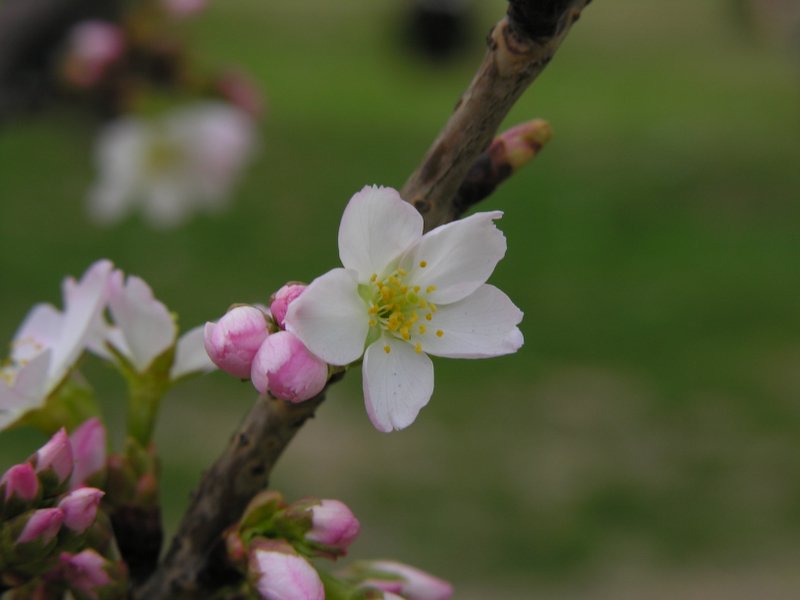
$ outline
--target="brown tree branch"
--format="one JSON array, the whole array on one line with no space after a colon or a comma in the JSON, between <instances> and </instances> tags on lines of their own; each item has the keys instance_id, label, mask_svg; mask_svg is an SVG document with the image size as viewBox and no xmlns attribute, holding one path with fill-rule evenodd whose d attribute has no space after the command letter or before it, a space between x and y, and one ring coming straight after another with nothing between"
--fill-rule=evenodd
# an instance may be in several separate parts
<instances>
[{"instance_id":1,"label":"brown tree branch","mask_svg":"<svg viewBox=\"0 0 800 600\"><path fill-rule=\"evenodd\" d=\"M460 214L454 201L458 190L469 170L489 144L505 116L524 91L542 71L551 59L572 25L590 0L511 0L508 15L495 26L488 36L488 50L475 76L457 104L456 109L416 170L407 181L401 191L401 196L415 206L423 215L427 230L453 220Z\"/></svg>"},{"instance_id":2,"label":"brown tree branch","mask_svg":"<svg viewBox=\"0 0 800 600\"><path fill-rule=\"evenodd\" d=\"M450 119L419 167L406 183L400 195L414 204L424 217L427 229L452 220L463 210L463 196L457 193L469 170L488 147L500 123L516 100L548 63L572 24L590 0L510 0L508 15L495 26L488 39L489 50L481 66ZM209 597L221 583L212 576L212 554L224 529L237 520L250 499L267 486L271 472L283 451L306 420L314 415L325 396L296 405L266 398L258 401L215 464L206 472L179 527L170 549L156 573L133 593L136 600L177 600Z\"/></svg>"}]
</instances>

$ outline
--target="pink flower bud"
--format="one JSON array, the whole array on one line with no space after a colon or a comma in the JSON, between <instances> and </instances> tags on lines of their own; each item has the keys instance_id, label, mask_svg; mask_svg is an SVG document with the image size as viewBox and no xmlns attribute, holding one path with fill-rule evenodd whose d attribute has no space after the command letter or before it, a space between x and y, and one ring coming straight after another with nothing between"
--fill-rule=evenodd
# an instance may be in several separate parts
<instances>
[{"instance_id":1,"label":"pink flower bud","mask_svg":"<svg viewBox=\"0 0 800 600\"><path fill-rule=\"evenodd\" d=\"M58 504L58 508L62 510L64 514L63 526L77 534L81 534L87 530L95 521L100 502L105 493L99 489L88 487L84 487L75 490L63 497Z\"/></svg>"},{"instance_id":2,"label":"pink flower bud","mask_svg":"<svg viewBox=\"0 0 800 600\"><path fill-rule=\"evenodd\" d=\"M43 545L49 544L57 535L61 527L64 517L62 510L58 508L49 508L32 511L24 527L16 540L16 544L21 544L37 542Z\"/></svg>"},{"instance_id":3,"label":"pink flower bud","mask_svg":"<svg viewBox=\"0 0 800 600\"><path fill-rule=\"evenodd\" d=\"M312 527L305 536L308 540L329 546L345 551L357 536L360 529L360 524L351 511L344 503L334 499L324 499L310 507L312 515Z\"/></svg>"},{"instance_id":4,"label":"pink flower bud","mask_svg":"<svg viewBox=\"0 0 800 600\"><path fill-rule=\"evenodd\" d=\"M91 599L98 598L98 588L110 585L113 581L106 570L110 562L94 550L88 549L76 554L62 553L60 559L63 575L69 586L74 590Z\"/></svg>"},{"instance_id":5,"label":"pink flower bud","mask_svg":"<svg viewBox=\"0 0 800 600\"><path fill-rule=\"evenodd\" d=\"M7 470L0 481L0 490L4 490L3 495L3 499L6 504L12 502L16 499L21 505L30 504L37 496L40 490L40 484L35 472L30 463L23 463L13 466Z\"/></svg>"},{"instance_id":6,"label":"pink flower bud","mask_svg":"<svg viewBox=\"0 0 800 600\"><path fill-rule=\"evenodd\" d=\"M287 331L280 331L269 336L261 346L253 361L251 375L252 383L260 393L266 393L267 389L278 398L296 403L310 399L322 391L327 381L328 373L327 364L311 353L295 335Z\"/></svg>"},{"instance_id":7,"label":"pink flower bud","mask_svg":"<svg viewBox=\"0 0 800 600\"><path fill-rule=\"evenodd\" d=\"M265 314L257 308L252 306L237 306L229 311L216 323L206 323L204 333L204 342L206 351L211 359L218 367L232 375L244 379L249 378L254 357L268 335L267 323Z\"/></svg>"},{"instance_id":8,"label":"pink flower bud","mask_svg":"<svg viewBox=\"0 0 800 600\"><path fill-rule=\"evenodd\" d=\"M447 582L418 569L395 561L371 561L365 564L369 570L387 574L388 579L370 578L364 584L392 593L396 593L407 600L447 600L452 597L453 591L452 586Z\"/></svg>"},{"instance_id":9,"label":"pink flower bud","mask_svg":"<svg viewBox=\"0 0 800 600\"><path fill-rule=\"evenodd\" d=\"M270 306L270 310L276 322L281 329L284 329L284 323L285 317L289 304L302 294L307 286L300 284L287 284L282 287L275 293Z\"/></svg>"},{"instance_id":10,"label":"pink flower bud","mask_svg":"<svg viewBox=\"0 0 800 600\"><path fill-rule=\"evenodd\" d=\"M92 86L102 79L109 67L121 57L125 47L125 41L124 34L121 28L112 23L96 20L81 22L73 28L69 36L67 54L64 73L68 81L74 85L83 88Z\"/></svg>"},{"instance_id":11,"label":"pink flower bud","mask_svg":"<svg viewBox=\"0 0 800 600\"><path fill-rule=\"evenodd\" d=\"M71 444L64 428L61 428L49 441L32 456L30 460L39 476L50 474L54 476L57 485L59 485L67 480L72 471L74 463Z\"/></svg>"},{"instance_id":12,"label":"pink flower bud","mask_svg":"<svg viewBox=\"0 0 800 600\"><path fill-rule=\"evenodd\" d=\"M297 555L292 547L283 540L258 539L253 542L250 549L249 571L259 596L265 600L324 600L325 596L322 582L314 567L303 558Z\"/></svg>"},{"instance_id":13,"label":"pink flower bud","mask_svg":"<svg viewBox=\"0 0 800 600\"><path fill-rule=\"evenodd\" d=\"M74 467L69 486L74 489L83 485L91 478L104 470L106 461L106 430L99 418L91 418L74 430L70 438L74 459Z\"/></svg>"},{"instance_id":14,"label":"pink flower bud","mask_svg":"<svg viewBox=\"0 0 800 600\"><path fill-rule=\"evenodd\" d=\"M237 71L225 71L219 78L215 84L220 94L229 102L255 119L260 118L264 112L264 101L261 94L256 85L251 79L244 74Z\"/></svg>"}]
</instances>

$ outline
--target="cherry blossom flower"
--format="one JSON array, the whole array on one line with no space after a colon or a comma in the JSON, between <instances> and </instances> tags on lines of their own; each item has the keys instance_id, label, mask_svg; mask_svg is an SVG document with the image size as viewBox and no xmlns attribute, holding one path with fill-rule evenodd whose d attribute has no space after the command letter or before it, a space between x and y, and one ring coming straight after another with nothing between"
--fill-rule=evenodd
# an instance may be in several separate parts
<instances>
[{"instance_id":1,"label":"cherry blossom flower","mask_svg":"<svg viewBox=\"0 0 800 600\"><path fill-rule=\"evenodd\" d=\"M19 328L12 343L11 356L5 364L0 364L0 430L12 424L28 412L42 407L50 394L61 384L75 364L85 348L92 325L104 309L108 294L108 281L113 267L110 261L102 260L93 264L78 282L70 278L64 280L63 291L65 308L63 312L48 304L39 304L33 307Z\"/></svg>"},{"instance_id":2,"label":"cherry blossom flower","mask_svg":"<svg viewBox=\"0 0 800 600\"><path fill-rule=\"evenodd\" d=\"M173 316L164 304L155 298L151 288L145 281L134 275L125 276L121 270L114 270L109 279L108 305L113 324L107 323L101 314L96 318L89 346L94 353L109 360L114 359L105 344L110 345L129 362L136 372L144 373L158 357L175 345L175 355L170 371L170 380L175 380L190 373L209 370L214 367L205 350L203 342L203 326L195 327L176 340L178 333L178 328Z\"/></svg>"},{"instance_id":3,"label":"cherry blossom flower","mask_svg":"<svg viewBox=\"0 0 800 600\"><path fill-rule=\"evenodd\" d=\"M136 205L140 205L146 219L154 226L166 228L181 224L194 211L212 212L224 207L232 187L254 150L255 136L253 121L243 111L221 102L205 102L166 114L162 118L149 121L134 117L125 117L109 125L100 135L97 146L98 179L89 194L89 214L100 224L110 224L120 220Z\"/></svg>"},{"instance_id":4,"label":"cherry blossom flower","mask_svg":"<svg viewBox=\"0 0 800 600\"><path fill-rule=\"evenodd\" d=\"M455 358L483 358L512 353L524 343L518 326L523 314L501 290L485 283L506 251L506 239L492 222L502 216L500 211L478 213L423 234L423 217L392 188L366 187L352 197L343 214L338 235L339 254L344 268L337 268L317 278L289 306L285 325L316 355L332 365L347 365L363 357L363 388L368 415L377 430L387 432L409 426L433 394L433 365L428 355Z\"/></svg>"}]
</instances>

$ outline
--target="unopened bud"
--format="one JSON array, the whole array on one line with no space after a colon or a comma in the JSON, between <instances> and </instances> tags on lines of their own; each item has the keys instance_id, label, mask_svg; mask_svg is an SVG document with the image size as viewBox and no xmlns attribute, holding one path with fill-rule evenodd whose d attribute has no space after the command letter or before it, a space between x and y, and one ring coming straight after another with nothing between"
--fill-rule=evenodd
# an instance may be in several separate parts
<instances>
[{"instance_id":1,"label":"unopened bud","mask_svg":"<svg viewBox=\"0 0 800 600\"><path fill-rule=\"evenodd\" d=\"M97 516L98 508L101 500L105 493L99 489L93 488L85 487L74 490L64 497L58 504L58 508L62 510L64 514L63 526L76 534L82 534L93 524Z\"/></svg>"},{"instance_id":2,"label":"unopened bud","mask_svg":"<svg viewBox=\"0 0 800 600\"><path fill-rule=\"evenodd\" d=\"M507 164L513 173L526 164L537 155L542 148L552 137L552 130L548 122L541 119L536 119L517 125L502 133L494 140L487 151L496 165Z\"/></svg>"},{"instance_id":3,"label":"unopened bud","mask_svg":"<svg viewBox=\"0 0 800 600\"><path fill-rule=\"evenodd\" d=\"M283 285L274 295L270 307L271 312L275 321L280 328L284 330L284 323L285 317L289 304L302 294L307 286L303 284L290 284Z\"/></svg>"},{"instance_id":4,"label":"unopened bud","mask_svg":"<svg viewBox=\"0 0 800 600\"><path fill-rule=\"evenodd\" d=\"M370 575L363 585L380 589L391 594L397 594L407 600L448 600L452 597L453 589L449 583L414 567L393 561L370 561L362 564L358 568L364 568Z\"/></svg>"},{"instance_id":5,"label":"unopened bud","mask_svg":"<svg viewBox=\"0 0 800 600\"><path fill-rule=\"evenodd\" d=\"M266 316L261 310L253 306L244 305L235 307L229 311L216 323L206 323L204 333L204 343L206 351L213 362L221 369L236 377L243 379L250 377L251 367L254 357L268 335Z\"/></svg>"},{"instance_id":6,"label":"unopened bud","mask_svg":"<svg viewBox=\"0 0 800 600\"><path fill-rule=\"evenodd\" d=\"M303 558L297 555L293 548L284 540L269 540L261 538L252 542L250 550L249 571L252 583L263 600L324 600L325 596L322 582L314 567Z\"/></svg>"},{"instance_id":7,"label":"unopened bud","mask_svg":"<svg viewBox=\"0 0 800 600\"><path fill-rule=\"evenodd\" d=\"M64 578L71 590L82 598L88 598L92 600L107 600L126 597L127 577L127 572L122 564L107 559L92 549L87 549L77 554L62 553L59 560Z\"/></svg>"},{"instance_id":8,"label":"unopened bud","mask_svg":"<svg viewBox=\"0 0 800 600\"><path fill-rule=\"evenodd\" d=\"M70 437L74 460L74 467L70 481L70 488L74 489L85 484L89 481L101 477L105 470L106 456L106 430L99 418L91 418L74 430Z\"/></svg>"},{"instance_id":9,"label":"unopened bud","mask_svg":"<svg viewBox=\"0 0 800 600\"><path fill-rule=\"evenodd\" d=\"M41 448L30 458L29 462L33 465L44 488L44 493L46 497L57 494L65 485L69 478L73 469L73 457L71 444L64 428L62 428Z\"/></svg>"},{"instance_id":10,"label":"unopened bud","mask_svg":"<svg viewBox=\"0 0 800 600\"><path fill-rule=\"evenodd\" d=\"M33 506L40 496L41 492L41 486L31 463L23 463L10 467L0 480L0 507L2 507L2 515L6 518L16 515Z\"/></svg>"},{"instance_id":11,"label":"unopened bud","mask_svg":"<svg viewBox=\"0 0 800 600\"><path fill-rule=\"evenodd\" d=\"M63 72L68 82L79 88L88 88L98 83L106 74L110 66L120 59L125 49L125 39L123 31L120 27L112 23L98 20L83 21L75 26L70 33Z\"/></svg>"},{"instance_id":12,"label":"unopened bud","mask_svg":"<svg viewBox=\"0 0 800 600\"><path fill-rule=\"evenodd\" d=\"M311 517L312 526L305 536L307 540L329 547L343 554L358 535L360 528L360 524L349 508L343 503L334 499L322 499L309 506Z\"/></svg>"},{"instance_id":13,"label":"unopened bud","mask_svg":"<svg viewBox=\"0 0 800 600\"><path fill-rule=\"evenodd\" d=\"M309 351L295 335L287 331L279 331L266 339L253 360L251 375L252 383L261 394L268 390L277 398L296 403L310 399L322 391L327 381L328 373L327 364Z\"/></svg>"},{"instance_id":14,"label":"unopened bud","mask_svg":"<svg viewBox=\"0 0 800 600\"><path fill-rule=\"evenodd\" d=\"M26 518L25 523L19 535L16 539L16 544L25 544L36 543L44 547L54 540L60 529L64 518L62 510L58 508L46 508L32 511L17 518Z\"/></svg>"}]
</instances>

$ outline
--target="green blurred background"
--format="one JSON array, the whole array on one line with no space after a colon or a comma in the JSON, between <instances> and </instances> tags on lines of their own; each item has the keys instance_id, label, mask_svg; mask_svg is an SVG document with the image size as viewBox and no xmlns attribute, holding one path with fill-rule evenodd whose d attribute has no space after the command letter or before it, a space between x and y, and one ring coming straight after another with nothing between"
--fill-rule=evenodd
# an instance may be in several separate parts
<instances>
[{"instance_id":1,"label":"green blurred background","mask_svg":"<svg viewBox=\"0 0 800 600\"><path fill-rule=\"evenodd\" d=\"M361 517L363 533L351 555L398 558L453 581L463 599L590 598L796 598L800 587L800 238L800 63L738 20L732 2L615 0L591 3L550 66L516 106L507 124L542 116L550 121L557 136L536 161L487 199L482 208L502 209L509 250L492 279L524 310L525 347L514 356L475 362L437 360L435 397L409 430L388 435L375 432L364 413L358 372L334 387L315 420L304 428L274 473L273 484L292 498L307 495L341 498ZM482 55L484 34L506 9L503 0L475 2L474 46L458 61L433 66L410 54L397 42L404 2L224 0L185 27L199 56L213 64L239 64L253 74L268 97L260 157L240 185L233 208L219 217L198 216L177 231L155 232L136 217L110 229L93 228L84 214L83 197L92 177L93 121L69 110L56 110L19 120L0 131L0 338L9 340L30 306L39 300L60 304L59 282L101 256L146 279L187 328L219 316L232 302L262 302L286 280L309 280L335 265L337 223L347 199L365 184L402 185L443 123ZM217 372L171 392L156 436L164 455L164 497L168 522L173 528L201 471L219 452L255 397L250 387ZM83 368L99 390L116 432L123 414L123 386L109 369L89 359ZM42 438L20 430L0 434L0 467L22 460Z\"/></svg>"}]
</instances>

